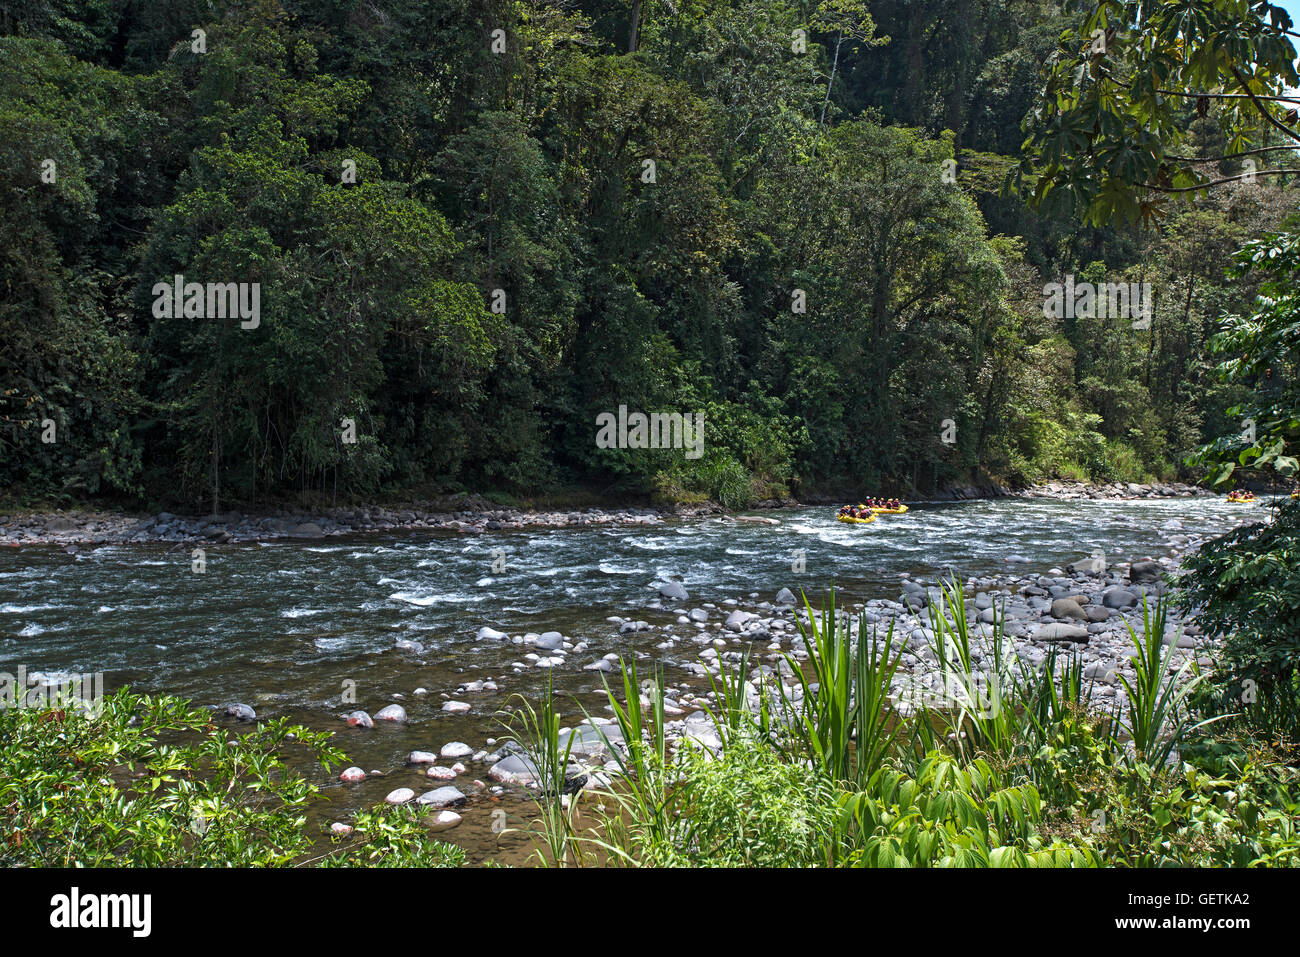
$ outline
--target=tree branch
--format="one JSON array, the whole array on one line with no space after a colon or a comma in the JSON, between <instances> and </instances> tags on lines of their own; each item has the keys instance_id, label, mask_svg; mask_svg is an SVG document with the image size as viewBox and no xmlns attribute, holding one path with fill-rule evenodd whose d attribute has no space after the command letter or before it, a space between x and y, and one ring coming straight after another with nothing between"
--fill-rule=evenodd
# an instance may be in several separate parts
<instances>
[{"instance_id":1,"label":"tree branch","mask_svg":"<svg viewBox=\"0 0 1300 957\"><path fill-rule=\"evenodd\" d=\"M1231 159L1279 151L1295 151L1300 148L1294 145L1282 145L1278 146L1263 147L1252 150L1216 157L1190 157L1170 156L1169 159L1181 162L1196 163L1222 162Z\"/></svg>"},{"instance_id":2,"label":"tree branch","mask_svg":"<svg viewBox=\"0 0 1300 957\"><path fill-rule=\"evenodd\" d=\"M1222 93L1194 92L1163 89L1158 89L1154 92L1159 94L1191 98L1224 99L1248 99L1264 101L1273 101L1293 103L1300 103L1300 97L1291 97L1267 95L1257 95Z\"/></svg>"},{"instance_id":3,"label":"tree branch","mask_svg":"<svg viewBox=\"0 0 1300 957\"><path fill-rule=\"evenodd\" d=\"M1257 176L1268 175L1300 174L1300 169L1264 169L1224 178L1189 187L1175 188L1146 183L1142 184L1142 188L1164 193L1180 193L1193 192Z\"/></svg>"},{"instance_id":4,"label":"tree branch","mask_svg":"<svg viewBox=\"0 0 1300 957\"><path fill-rule=\"evenodd\" d=\"M1270 113L1257 96L1250 88L1245 78L1237 67L1232 66L1231 70L1238 81L1258 110L1270 123L1296 142L1300 143L1300 136L1293 130L1285 125Z\"/></svg>"}]
</instances>

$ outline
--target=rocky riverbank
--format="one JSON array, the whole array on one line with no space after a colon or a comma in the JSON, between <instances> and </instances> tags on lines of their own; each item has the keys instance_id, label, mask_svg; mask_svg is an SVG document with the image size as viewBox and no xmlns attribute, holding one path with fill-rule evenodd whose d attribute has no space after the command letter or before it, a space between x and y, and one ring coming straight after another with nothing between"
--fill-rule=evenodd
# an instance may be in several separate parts
<instances>
[{"instance_id":1,"label":"rocky riverbank","mask_svg":"<svg viewBox=\"0 0 1300 957\"><path fill-rule=\"evenodd\" d=\"M1017 491L1002 485L952 486L933 496L936 501L952 501L1007 497L1065 500L1128 500L1210 496L1215 494L1197 486L1179 482L1161 483L1131 483L1121 482L1098 484L1061 480L1054 480Z\"/></svg>"},{"instance_id":2,"label":"rocky riverbank","mask_svg":"<svg viewBox=\"0 0 1300 957\"><path fill-rule=\"evenodd\" d=\"M297 539L309 540L349 534L402 530L439 530L471 535L495 531L541 526L562 527L611 524L652 525L663 521L664 511L648 508L557 510L529 510L488 506L444 507L431 506L334 508L302 512L285 511L259 516L233 512L195 517L162 512L156 515L135 515L97 511L71 511L49 514L0 515L0 545L56 544L60 545L148 543L221 543Z\"/></svg>"},{"instance_id":3,"label":"rocky riverbank","mask_svg":"<svg viewBox=\"0 0 1300 957\"><path fill-rule=\"evenodd\" d=\"M301 539L309 540L349 534L422 529L447 531L468 535L523 528L604 525L653 525L673 517L684 518L727 514L727 510L714 503L651 507L540 509L499 506L479 496L461 495L391 507L370 506L278 511L264 514L247 514L236 511L202 516L135 513L86 508L49 512L0 513L0 546L51 544L67 546L162 542L196 544ZM934 498L937 502L1008 496L1065 500L1107 500L1163 498L1211 495L1202 489L1181 483L1088 485L1083 483L1051 482L1019 492L1001 487L955 487ZM800 507L800 502L789 498L756 502L753 511Z\"/></svg>"}]
</instances>

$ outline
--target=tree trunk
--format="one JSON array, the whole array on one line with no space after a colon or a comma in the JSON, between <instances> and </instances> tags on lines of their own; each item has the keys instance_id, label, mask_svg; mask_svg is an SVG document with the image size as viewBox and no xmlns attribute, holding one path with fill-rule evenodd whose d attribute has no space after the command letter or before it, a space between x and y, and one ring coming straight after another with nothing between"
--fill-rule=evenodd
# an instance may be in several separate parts
<instances>
[{"instance_id":1,"label":"tree trunk","mask_svg":"<svg viewBox=\"0 0 1300 957\"><path fill-rule=\"evenodd\" d=\"M641 11L641 0L633 0L632 7L628 41L628 52L632 53L636 52Z\"/></svg>"}]
</instances>

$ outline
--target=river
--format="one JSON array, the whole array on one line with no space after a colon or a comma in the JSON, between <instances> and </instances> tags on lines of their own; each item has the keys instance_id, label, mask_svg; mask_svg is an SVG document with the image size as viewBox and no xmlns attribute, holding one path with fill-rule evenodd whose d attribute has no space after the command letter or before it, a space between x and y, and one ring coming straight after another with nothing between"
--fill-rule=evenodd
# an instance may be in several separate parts
<instances>
[{"instance_id":1,"label":"river","mask_svg":"<svg viewBox=\"0 0 1300 957\"><path fill-rule=\"evenodd\" d=\"M512 693L536 694L547 678L540 667L511 668L529 648L474 637L483 624L509 632L557 630L591 645L551 672L557 687L599 710L602 678L581 666L611 652L655 655L664 630L622 636L607 617L617 615L672 626L677 613L656 607L655 579L680 578L692 596L686 607L733 598L770 600L782 586L814 596L833 584L845 598L896 597L901 573L931 579L951 568L964 577L1046 570L1100 550L1115 561L1166 555L1183 540L1218 533L1250 512L1213 497L1119 501L992 500L915 506L904 516L884 516L868 527L838 524L830 507L759 513L780 524L751 524L728 518L670 519L656 525L521 530L468 536L438 531L365 534L309 542L281 541L208 546L205 573L191 571L189 549L147 544L86 547L74 556L53 545L0 549L0 671L104 673L104 687L179 694L203 706L246 701L262 716L286 715L312 727L332 729L356 764L393 773L346 788L328 779L333 814L378 801L394 786L429 787L401 767L404 753L460 739L477 749L502 734L497 715ZM397 694L410 714L410 725L365 730L347 727L339 716L357 707L374 713ZM456 694L460 682L491 678L500 686L497 692ZM444 694L472 705L468 714L443 713ZM689 676L669 659L668 681L685 682ZM398 639L419 641L424 653L396 650ZM348 682L355 682L356 705L341 701ZM483 830L470 828L464 839L484 844Z\"/></svg>"}]
</instances>

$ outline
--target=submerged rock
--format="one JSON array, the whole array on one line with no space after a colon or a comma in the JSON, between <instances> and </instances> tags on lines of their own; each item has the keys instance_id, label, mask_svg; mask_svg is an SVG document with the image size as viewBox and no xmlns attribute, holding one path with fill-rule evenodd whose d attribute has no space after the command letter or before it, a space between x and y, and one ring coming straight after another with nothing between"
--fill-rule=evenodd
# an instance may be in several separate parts
<instances>
[{"instance_id":1,"label":"submerged rock","mask_svg":"<svg viewBox=\"0 0 1300 957\"><path fill-rule=\"evenodd\" d=\"M429 826L431 830L444 830L452 828L461 823L462 819L461 815L449 810L440 810L429 822Z\"/></svg>"}]
</instances>

